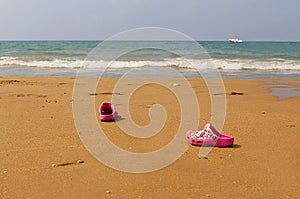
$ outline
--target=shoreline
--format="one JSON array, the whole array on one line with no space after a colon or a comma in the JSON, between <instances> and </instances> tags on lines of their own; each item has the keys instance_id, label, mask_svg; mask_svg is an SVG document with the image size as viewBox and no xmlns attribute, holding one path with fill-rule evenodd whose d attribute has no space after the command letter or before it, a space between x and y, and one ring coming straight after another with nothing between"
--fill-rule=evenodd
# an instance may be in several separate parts
<instances>
[{"instance_id":1,"label":"shoreline","mask_svg":"<svg viewBox=\"0 0 300 199\"><path fill-rule=\"evenodd\" d=\"M134 174L121 172L108 167L98 161L86 150L81 141L75 126L72 111L72 97L75 77L2 77L0 79L1 138L0 153L0 197L8 198L29 197L35 198L46 197L64 198L69 197L110 198L152 198L161 196L183 198L241 198L289 198L297 197L300 191L299 174L295 171L299 170L299 150L300 112L299 107L300 97L278 100L277 96L272 96L270 87L264 85L285 86L300 88L300 78L232 79L223 79L226 93L221 94L226 97L226 117L222 132L235 137L235 146L228 148L215 148L207 155L207 159L198 159L199 147L192 146L176 161L163 169L150 173ZM148 114L149 108L154 103L160 103L165 109L168 116L164 128L156 135L148 139L139 139L126 135L116 124L125 121L129 118L112 123L98 123L104 130L110 140L122 149L133 152L149 152L163 147L171 141L180 123L180 109L174 93L154 84L149 84L141 87L132 94L130 101L130 106L132 119L139 125L146 125L151 121ZM211 115L211 99L203 78L187 78L198 100L200 112L199 130L206 123L210 121ZM94 97L96 111L101 101L110 101L113 94L113 88L119 78L102 78L96 90L97 95L85 97ZM166 79L171 84L178 83L174 88L181 92L186 91L180 79ZM52 167L52 164L66 164L66 166ZM84 160L82 164L72 164L78 160ZM239 92L243 95L231 95L231 92ZM117 110L123 104L116 104Z\"/></svg>"},{"instance_id":2,"label":"shoreline","mask_svg":"<svg viewBox=\"0 0 300 199\"><path fill-rule=\"evenodd\" d=\"M82 70L66 68L39 68L21 67L11 68L1 67L2 73L1 71L0 76L5 77L67 77L89 77L93 78L98 77L100 73L104 78L120 78L125 75L129 75L131 77L142 78L146 77L153 78L175 78L181 75L187 78L202 78L211 76L216 77L220 77L226 79L252 79L275 78L300 78L300 70L271 70L245 69L241 69L237 70L231 69L201 70L197 70L185 68L168 67L168 68L144 67L129 69L131 68L110 68L103 71L96 69L88 69ZM161 71L157 69L163 69ZM166 72L172 72L169 74ZM147 70L147 72L143 71Z\"/></svg>"}]
</instances>

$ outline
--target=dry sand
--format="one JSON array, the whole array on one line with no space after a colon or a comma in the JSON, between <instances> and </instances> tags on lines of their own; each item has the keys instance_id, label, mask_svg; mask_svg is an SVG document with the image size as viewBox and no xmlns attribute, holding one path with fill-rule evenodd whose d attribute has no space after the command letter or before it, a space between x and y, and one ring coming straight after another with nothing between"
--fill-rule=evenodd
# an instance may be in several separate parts
<instances>
[{"instance_id":1,"label":"dry sand","mask_svg":"<svg viewBox=\"0 0 300 199\"><path fill-rule=\"evenodd\" d=\"M198 157L199 147L192 146L174 163L163 169L151 173L135 174L127 173L115 170L104 165L95 159L84 147L77 133L74 123L72 112L72 95L74 78L0 77L0 127L0 198L298 198L300 194L299 134L300 130L300 110L299 106L300 98L291 98L280 101L274 96L270 95L270 88L263 86L271 79L257 80L244 80L228 79L224 80L226 93L218 93L227 97L227 110L223 133L235 136L235 146L228 148L215 148L208 154L206 160ZM138 125L147 125L150 120L148 113L149 107L154 103L159 103L165 107L168 115L167 121L160 133L148 139L141 139L128 136L121 131L115 123L99 123L111 141L125 150L137 152L147 152L159 149L171 141L177 130L180 122L180 109L175 94L155 84L143 86L133 94L130 103L131 116ZM210 120L210 99L204 82L200 79L189 79L197 96L201 110L201 118L199 122L199 129ZM118 79L111 78L102 80L95 95L85 97L96 97L95 109L103 101L110 100L114 85ZM285 82L281 84L289 84L300 88L299 78L297 82ZM244 95L228 95L233 91L242 92ZM75 162L80 159L85 162L80 164L67 164ZM180 79L169 80L180 84ZM53 168L52 164L65 164ZM179 85L176 89L186 89Z\"/></svg>"}]
</instances>

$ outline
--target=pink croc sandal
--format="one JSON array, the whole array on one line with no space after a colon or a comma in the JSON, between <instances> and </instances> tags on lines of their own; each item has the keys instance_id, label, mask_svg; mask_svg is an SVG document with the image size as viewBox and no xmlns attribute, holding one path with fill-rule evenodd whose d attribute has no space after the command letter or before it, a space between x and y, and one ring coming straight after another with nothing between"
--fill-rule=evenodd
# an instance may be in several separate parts
<instances>
[{"instance_id":1,"label":"pink croc sandal","mask_svg":"<svg viewBox=\"0 0 300 199\"><path fill-rule=\"evenodd\" d=\"M103 121L114 121L116 118L118 114L114 106L111 102L104 102L100 105L99 110L100 120Z\"/></svg>"},{"instance_id":2,"label":"pink croc sandal","mask_svg":"<svg viewBox=\"0 0 300 199\"><path fill-rule=\"evenodd\" d=\"M188 142L192 145L199 146L207 146L224 147L228 147L233 145L234 141L234 137L232 136L228 136L221 133L216 129L209 123L207 124L206 124L203 130L199 131L189 130L186 134L186 138Z\"/></svg>"}]
</instances>

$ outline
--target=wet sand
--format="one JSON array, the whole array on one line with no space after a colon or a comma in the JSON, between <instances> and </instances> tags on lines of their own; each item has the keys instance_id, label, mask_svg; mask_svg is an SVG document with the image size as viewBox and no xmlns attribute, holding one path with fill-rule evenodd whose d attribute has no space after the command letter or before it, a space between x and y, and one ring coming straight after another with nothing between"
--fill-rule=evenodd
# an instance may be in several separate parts
<instances>
[{"instance_id":1,"label":"wet sand","mask_svg":"<svg viewBox=\"0 0 300 199\"><path fill-rule=\"evenodd\" d=\"M273 79L251 80L224 79L226 93L214 93L226 96L226 117L222 133L235 136L235 144L229 148L215 148L204 158L198 158L199 147L191 146L177 161L163 169L149 173L135 174L118 171L108 167L96 160L86 149L82 143L75 127L72 111L74 78L0 77L0 123L1 127L0 136L0 198L296 198L300 193L299 154L300 150L299 143L300 121L299 96L278 101L278 97L271 95L271 88L265 85L269 82L300 88L300 83L299 79L281 82ZM165 107L168 116L164 128L155 136L145 139L133 138L123 133L115 123L102 123L98 121L110 140L122 149L133 152L148 152L159 149L169 143L175 135L180 123L178 102L174 93L160 86L153 84L143 86L134 93L130 101L130 111L132 119L139 125L147 125L150 121L148 113L149 109L154 103L158 103ZM205 123L210 121L211 112L210 107L211 103L209 94L203 79L189 79L199 102L201 116L198 129L201 129ZM96 97L96 110L102 101L109 101L112 95L119 95L113 91L114 86L118 79L112 78L102 79L96 93L86 96L87 98ZM179 84L175 87L181 91L186 90L179 79L167 80ZM231 92L243 93L236 96ZM74 163L78 160L83 160L80 164ZM61 166L51 166L55 164Z\"/></svg>"}]
</instances>

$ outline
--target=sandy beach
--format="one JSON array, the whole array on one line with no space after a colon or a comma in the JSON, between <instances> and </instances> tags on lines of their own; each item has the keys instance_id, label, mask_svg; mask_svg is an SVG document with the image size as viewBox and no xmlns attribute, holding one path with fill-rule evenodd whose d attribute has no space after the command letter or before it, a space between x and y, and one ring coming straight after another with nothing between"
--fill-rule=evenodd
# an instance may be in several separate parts
<instances>
[{"instance_id":1,"label":"sandy beach","mask_svg":"<svg viewBox=\"0 0 300 199\"><path fill-rule=\"evenodd\" d=\"M275 79L240 80L236 79L224 79L226 93L218 93L226 96L226 117L222 133L235 136L235 144L229 148L215 148L204 158L198 158L199 147L191 146L177 161L163 169L148 173L135 174L118 171L108 167L98 161L86 150L79 137L73 120L72 105L74 78L62 77L0 77L0 127L0 198L297 198L300 194L299 152L300 112L299 106L300 98L295 97L281 100L271 94L270 84L291 85L300 89L300 79L291 79L279 82ZM178 102L175 95L161 86L153 84L143 86L133 94L130 103L130 113L133 120L140 125L147 125L150 121L148 114L149 106L158 103L165 107L168 116L164 128L155 136L145 139L133 138L123 133L114 122L108 123L99 123L111 141L124 150L135 152L147 152L159 149L171 141L177 130L180 122ZM203 125L211 120L210 97L204 81L200 79L188 79L197 97L201 112L201 117L198 128L202 129ZM101 80L95 95L86 96L87 98L96 97L95 109L104 101L110 101L117 78L107 78ZM180 86L181 79L169 79L179 84L176 88L184 92L184 86ZM70 164L78 160L84 160L81 164ZM231 95L231 92L239 92L243 95Z\"/></svg>"}]
</instances>

